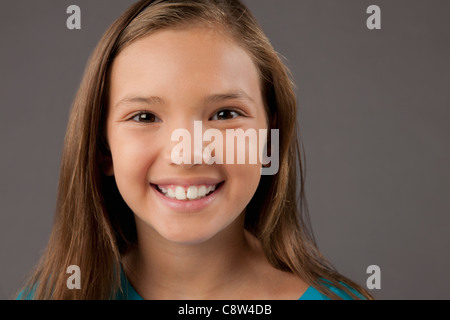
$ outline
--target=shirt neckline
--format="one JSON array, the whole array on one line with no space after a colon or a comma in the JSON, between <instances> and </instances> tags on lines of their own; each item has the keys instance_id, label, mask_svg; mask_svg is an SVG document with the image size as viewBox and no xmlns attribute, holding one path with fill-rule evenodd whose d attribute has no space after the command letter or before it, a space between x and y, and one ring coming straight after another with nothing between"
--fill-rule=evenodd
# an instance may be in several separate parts
<instances>
[{"instance_id":1,"label":"shirt neckline","mask_svg":"<svg viewBox=\"0 0 450 320\"><path fill-rule=\"evenodd\" d=\"M125 294L126 294L125 298L128 300L144 300L137 292L131 284L126 277L124 273L122 273L123 279L123 281L125 285ZM310 285L300 297L300 298L296 300L307 300L313 298L318 294L319 296L315 299L319 298L320 300L320 294L316 289L311 286Z\"/></svg>"}]
</instances>

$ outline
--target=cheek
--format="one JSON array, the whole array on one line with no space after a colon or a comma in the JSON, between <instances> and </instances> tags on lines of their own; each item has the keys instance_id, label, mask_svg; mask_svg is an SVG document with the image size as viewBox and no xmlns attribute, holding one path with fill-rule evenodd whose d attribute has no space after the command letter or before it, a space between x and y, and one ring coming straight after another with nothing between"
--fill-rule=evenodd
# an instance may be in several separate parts
<instances>
[{"instance_id":1,"label":"cheek","mask_svg":"<svg viewBox=\"0 0 450 320\"><path fill-rule=\"evenodd\" d=\"M154 149L150 147L148 143L144 143L143 139L138 139L125 135L115 135L110 144L114 174L117 183L120 191L129 192L128 190L133 190L130 192L136 192L137 188L144 186L148 183L148 171L156 156Z\"/></svg>"},{"instance_id":2,"label":"cheek","mask_svg":"<svg viewBox=\"0 0 450 320\"><path fill-rule=\"evenodd\" d=\"M224 167L227 175L227 179L229 183L229 191L227 195L227 200L231 205L235 204L243 209L250 201L255 193L261 178L261 150L264 145L264 135L262 135L263 139L259 139L259 130L252 128L246 128L247 132L254 130L255 136L251 139L238 138L233 140L230 135L228 139L224 139L223 149L216 150L216 156L224 160L224 164L220 166Z\"/></svg>"},{"instance_id":3,"label":"cheek","mask_svg":"<svg viewBox=\"0 0 450 320\"><path fill-rule=\"evenodd\" d=\"M232 165L225 165L228 177L229 187L229 199L230 203L240 204L242 211L250 201L255 193L260 181L261 176L260 174L261 170L259 165L237 164Z\"/></svg>"},{"instance_id":4,"label":"cheek","mask_svg":"<svg viewBox=\"0 0 450 320\"><path fill-rule=\"evenodd\" d=\"M265 143L267 139L267 129L263 128L257 128L249 127L247 128L227 131L226 133L222 132L221 136L222 138L206 146L204 153L205 162L212 161L209 156L212 155L215 161L221 161L225 164L256 165L262 165L261 160L263 159L262 155L264 150Z\"/></svg>"}]
</instances>

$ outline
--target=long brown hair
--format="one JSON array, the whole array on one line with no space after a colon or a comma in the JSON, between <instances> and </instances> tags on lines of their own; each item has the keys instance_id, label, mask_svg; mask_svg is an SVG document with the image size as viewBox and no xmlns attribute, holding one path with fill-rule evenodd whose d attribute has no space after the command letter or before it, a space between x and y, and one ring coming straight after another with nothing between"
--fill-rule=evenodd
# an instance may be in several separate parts
<instances>
[{"instance_id":1,"label":"long brown hair","mask_svg":"<svg viewBox=\"0 0 450 320\"><path fill-rule=\"evenodd\" d=\"M120 288L121 257L136 241L136 231L133 214L121 197L113 178L103 174L102 168L110 156L104 137L104 126L108 95L108 79L112 60L129 44L158 30L185 26L186 24L197 23L222 28L251 55L260 73L265 106L271 129L279 129L279 172L271 176L262 176L259 187L246 209L245 227L258 238L269 261L274 267L297 275L309 284L331 298L339 298L325 285L323 280L353 296L343 284L352 287L366 298L373 298L363 288L338 273L320 253L311 231L304 191L304 174L303 155L297 122L297 108L292 77L249 10L239 0L142 0L132 6L107 30L90 59L71 111L62 156L55 218L50 238L45 251L22 295L26 298L31 289L33 299L112 299ZM82 271L81 290L68 290L66 284L68 275L65 271L69 265L78 265Z\"/></svg>"}]
</instances>

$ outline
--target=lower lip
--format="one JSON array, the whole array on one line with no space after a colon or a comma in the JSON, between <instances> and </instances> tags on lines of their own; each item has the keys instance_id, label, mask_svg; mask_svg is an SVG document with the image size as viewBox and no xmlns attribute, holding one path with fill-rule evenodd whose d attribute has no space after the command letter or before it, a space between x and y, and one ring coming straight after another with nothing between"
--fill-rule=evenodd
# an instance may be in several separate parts
<instances>
[{"instance_id":1,"label":"lower lip","mask_svg":"<svg viewBox=\"0 0 450 320\"><path fill-rule=\"evenodd\" d=\"M216 190L212 193L205 197L195 200L180 200L174 199L167 197L157 190L155 185L150 185L151 189L155 192L157 197L161 200L163 204L174 210L181 212L194 212L199 211L205 208L210 204L220 195L223 188L224 182L222 182Z\"/></svg>"}]
</instances>

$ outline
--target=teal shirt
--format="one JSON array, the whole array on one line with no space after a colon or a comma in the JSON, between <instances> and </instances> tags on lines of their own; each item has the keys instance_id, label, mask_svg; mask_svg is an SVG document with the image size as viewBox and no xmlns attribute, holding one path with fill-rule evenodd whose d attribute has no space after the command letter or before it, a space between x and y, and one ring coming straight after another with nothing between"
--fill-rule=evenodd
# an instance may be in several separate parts
<instances>
[{"instance_id":1,"label":"teal shirt","mask_svg":"<svg viewBox=\"0 0 450 320\"><path fill-rule=\"evenodd\" d=\"M135 290L124 275L122 272L121 286L122 284L123 293L119 293L116 298L116 300L144 300ZM314 287L310 286L301 296L298 300L332 300L321 293L316 289ZM343 291L330 285L325 281L324 284L332 291L343 299L346 300L355 300L349 295ZM346 286L349 290L361 299L365 299L364 297L353 289Z\"/></svg>"},{"instance_id":2,"label":"teal shirt","mask_svg":"<svg viewBox=\"0 0 450 320\"><path fill-rule=\"evenodd\" d=\"M144 300L135 290L127 279L125 275L122 270L121 277L121 283L122 291L117 295L115 300ZM316 289L314 287L310 286L301 296L298 300L329 300L331 299L321 293ZM353 300L353 298L345 292L328 284L325 280L324 284L332 291L343 299L346 300ZM360 298L365 299L362 295L355 291L354 289L347 287L350 291ZM33 291L24 299L27 300L33 300ZM18 300L22 299L23 292L21 292L18 297Z\"/></svg>"}]
</instances>

